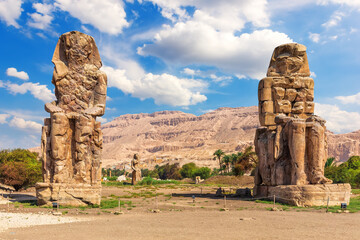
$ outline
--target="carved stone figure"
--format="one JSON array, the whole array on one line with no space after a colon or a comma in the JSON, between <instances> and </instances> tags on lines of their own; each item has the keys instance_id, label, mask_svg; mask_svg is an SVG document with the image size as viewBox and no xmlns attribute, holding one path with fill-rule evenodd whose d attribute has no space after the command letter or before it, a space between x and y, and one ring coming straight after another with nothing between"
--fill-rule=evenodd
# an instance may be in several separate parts
<instances>
[{"instance_id":1,"label":"carved stone figure","mask_svg":"<svg viewBox=\"0 0 360 240\"><path fill-rule=\"evenodd\" d=\"M139 156L138 154L134 154L133 160L131 161L132 177L132 185L133 185L137 184L135 183L141 180L141 171L139 167Z\"/></svg>"},{"instance_id":2,"label":"carved stone figure","mask_svg":"<svg viewBox=\"0 0 360 240\"><path fill-rule=\"evenodd\" d=\"M296 185L300 186L310 184L328 184L333 182L324 176L324 167L327 157L327 148L325 120L319 117L314 115L314 82L310 75L305 46L295 43L291 43L278 46L274 51L271 59L266 78L262 79L259 83L258 95L259 99L259 116L261 127L257 129L255 139L255 149L259 159L259 163L256 170L255 181L255 195L268 195L270 189L263 186Z\"/></svg>"},{"instance_id":3,"label":"carved stone figure","mask_svg":"<svg viewBox=\"0 0 360 240\"><path fill-rule=\"evenodd\" d=\"M51 201L59 201L58 196L63 203L71 205L100 204L101 178L101 162L102 140L101 123L96 121L96 117L104 115L105 110L107 83L107 78L105 73L99 70L102 64L98 50L94 40L91 36L75 31L61 35L55 49L52 60L55 65L52 82L55 86L56 101L45 104L45 110L50 113L50 118L45 119L42 134L43 183L36 186L39 204L47 204ZM58 193L53 192L56 187Z\"/></svg>"}]
</instances>

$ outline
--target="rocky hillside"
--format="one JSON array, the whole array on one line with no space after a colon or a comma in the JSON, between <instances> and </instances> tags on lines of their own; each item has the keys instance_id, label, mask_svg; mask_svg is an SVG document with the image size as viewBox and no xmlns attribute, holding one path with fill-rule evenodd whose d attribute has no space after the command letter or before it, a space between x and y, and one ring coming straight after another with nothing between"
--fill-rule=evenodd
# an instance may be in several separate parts
<instances>
[{"instance_id":1,"label":"rocky hillside","mask_svg":"<svg viewBox=\"0 0 360 240\"><path fill-rule=\"evenodd\" d=\"M253 144L255 130L259 125L257 107L248 107L230 108L224 107L208 113L198 116L177 111L167 111L157 112L150 114L129 114L121 116L110 122L103 125L104 142L103 161L103 166L109 166L116 165L130 161L134 153L138 153L148 166L163 162L169 159L173 162L177 162L184 163L194 161L199 165L210 166L212 167L217 166L217 162L213 160L213 152L217 149L221 149L227 153L240 151L245 147ZM349 156L360 154L360 131L344 134L334 134L330 132L328 134L329 156L333 156L340 161L346 161Z\"/></svg>"},{"instance_id":2,"label":"rocky hillside","mask_svg":"<svg viewBox=\"0 0 360 240\"><path fill-rule=\"evenodd\" d=\"M217 149L221 149L225 152L241 151L244 147L252 144L256 128L259 126L257 111L257 107L242 107L238 108L220 108L214 111L198 116L177 111L167 111L157 112L150 114L134 114L121 116L110 122L103 125L104 143L103 160L104 166L130 160L134 153L139 153L142 159L149 163L155 160L161 163L161 159L168 159L182 163L196 161L199 165L216 166L217 162L213 160L213 152Z\"/></svg>"}]
</instances>

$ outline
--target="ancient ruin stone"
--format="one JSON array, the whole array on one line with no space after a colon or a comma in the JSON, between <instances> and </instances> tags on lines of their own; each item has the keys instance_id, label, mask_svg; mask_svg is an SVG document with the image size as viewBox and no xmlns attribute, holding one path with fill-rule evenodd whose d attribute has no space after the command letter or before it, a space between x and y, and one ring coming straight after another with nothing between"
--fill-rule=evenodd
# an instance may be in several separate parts
<instances>
[{"instance_id":1,"label":"ancient ruin stone","mask_svg":"<svg viewBox=\"0 0 360 240\"><path fill-rule=\"evenodd\" d=\"M311 184L328 184L333 182L324 176L324 167L327 157L327 146L325 121L319 117L314 115L314 81L309 77L310 73L305 46L295 43L280 45L275 49L271 59L266 78L259 82L259 104L260 108L259 115L260 123L263 127L257 129L254 143L259 162L255 177L255 196L267 196L276 190L278 185L290 185L301 186ZM339 189L339 191L348 191L347 187ZM290 190L297 192L303 188L297 188ZM289 199L288 203L294 203L293 199ZM313 205L318 205L320 201L315 201ZM288 186L284 191L290 191ZM273 107L268 106L273 102ZM307 200L306 204L310 204Z\"/></svg>"},{"instance_id":2,"label":"ancient ruin stone","mask_svg":"<svg viewBox=\"0 0 360 240\"><path fill-rule=\"evenodd\" d=\"M139 156L138 154L134 154L133 161L132 159L131 166L132 171L133 169L132 174L132 185L134 185L139 181L141 180L141 169L139 167Z\"/></svg>"},{"instance_id":3,"label":"ancient ruin stone","mask_svg":"<svg viewBox=\"0 0 360 240\"><path fill-rule=\"evenodd\" d=\"M107 78L105 73L99 70L102 64L98 50L94 40L91 36L75 31L64 34L60 37L53 55L52 61L55 65L52 82L55 86L56 101L45 104L45 110L50 113L50 118L45 119L42 134L42 141L43 177L44 183L37 184L37 196L40 204L48 204L52 201L60 201L61 204L72 205L100 204L101 194L101 162L102 140L101 123L96 121L96 117L104 115L107 87Z\"/></svg>"}]
</instances>

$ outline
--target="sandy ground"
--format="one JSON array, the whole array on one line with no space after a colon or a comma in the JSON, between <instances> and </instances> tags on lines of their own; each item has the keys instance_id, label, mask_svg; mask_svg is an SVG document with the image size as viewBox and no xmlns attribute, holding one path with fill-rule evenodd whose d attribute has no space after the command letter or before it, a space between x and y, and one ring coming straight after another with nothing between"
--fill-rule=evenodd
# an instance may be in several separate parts
<instances>
[{"instance_id":1,"label":"sandy ground","mask_svg":"<svg viewBox=\"0 0 360 240\"><path fill-rule=\"evenodd\" d=\"M86 239L90 240L107 239L225 239L345 239L360 239L360 214L332 214L308 212L280 212L248 211L244 211L214 212L177 212L155 213L143 213L127 214L116 216L101 217L94 221L65 224L42 226L34 226L30 228L12 229L0 235L0 239L77 239Z\"/></svg>"},{"instance_id":2,"label":"sandy ground","mask_svg":"<svg viewBox=\"0 0 360 240\"><path fill-rule=\"evenodd\" d=\"M6 231L0 232L0 239L85 239L89 240L108 239L262 239L360 239L360 213L325 213L325 210L289 208L284 211L269 211L272 205L236 198L227 198L226 205L229 211L219 211L225 204L224 198L215 197L216 186L172 186L139 188L129 187L122 188L112 187L104 187L102 194L104 199L109 199L113 196L121 196L121 200L133 202L122 208L124 215L116 215L112 214L118 209L59 209L65 214L59 217L51 216L52 210L44 208L27 208L21 205L11 204L9 210L6 205L0 205L0 226ZM23 199L33 199L34 193L31 189L26 192L11 196ZM144 197L146 192L161 193L158 197L150 196ZM161 213L153 213L149 211L155 208L161 209ZM196 196L195 204L191 197ZM130 196L135 193L144 195ZM67 221L77 221L79 222L64 223ZM14 222L9 222L9 218Z\"/></svg>"}]
</instances>

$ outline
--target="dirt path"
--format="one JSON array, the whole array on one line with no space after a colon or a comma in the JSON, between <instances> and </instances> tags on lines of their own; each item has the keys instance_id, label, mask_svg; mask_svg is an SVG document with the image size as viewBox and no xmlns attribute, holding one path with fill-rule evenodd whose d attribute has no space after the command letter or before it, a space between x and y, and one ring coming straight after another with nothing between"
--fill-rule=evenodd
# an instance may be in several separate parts
<instances>
[{"instance_id":1,"label":"dirt path","mask_svg":"<svg viewBox=\"0 0 360 240\"><path fill-rule=\"evenodd\" d=\"M152 213L131 213L117 216L113 215L102 216L93 221L80 222L65 224L42 226L35 226L28 228L10 229L0 235L0 239L35 239L39 240L58 239L85 239L89 240L110 239L192 239L306 239L360 239L360 214L333 214L314 212L286 212L252 211L243 210L225 212L207 211Z\"/></svg>"}]
</instances>

